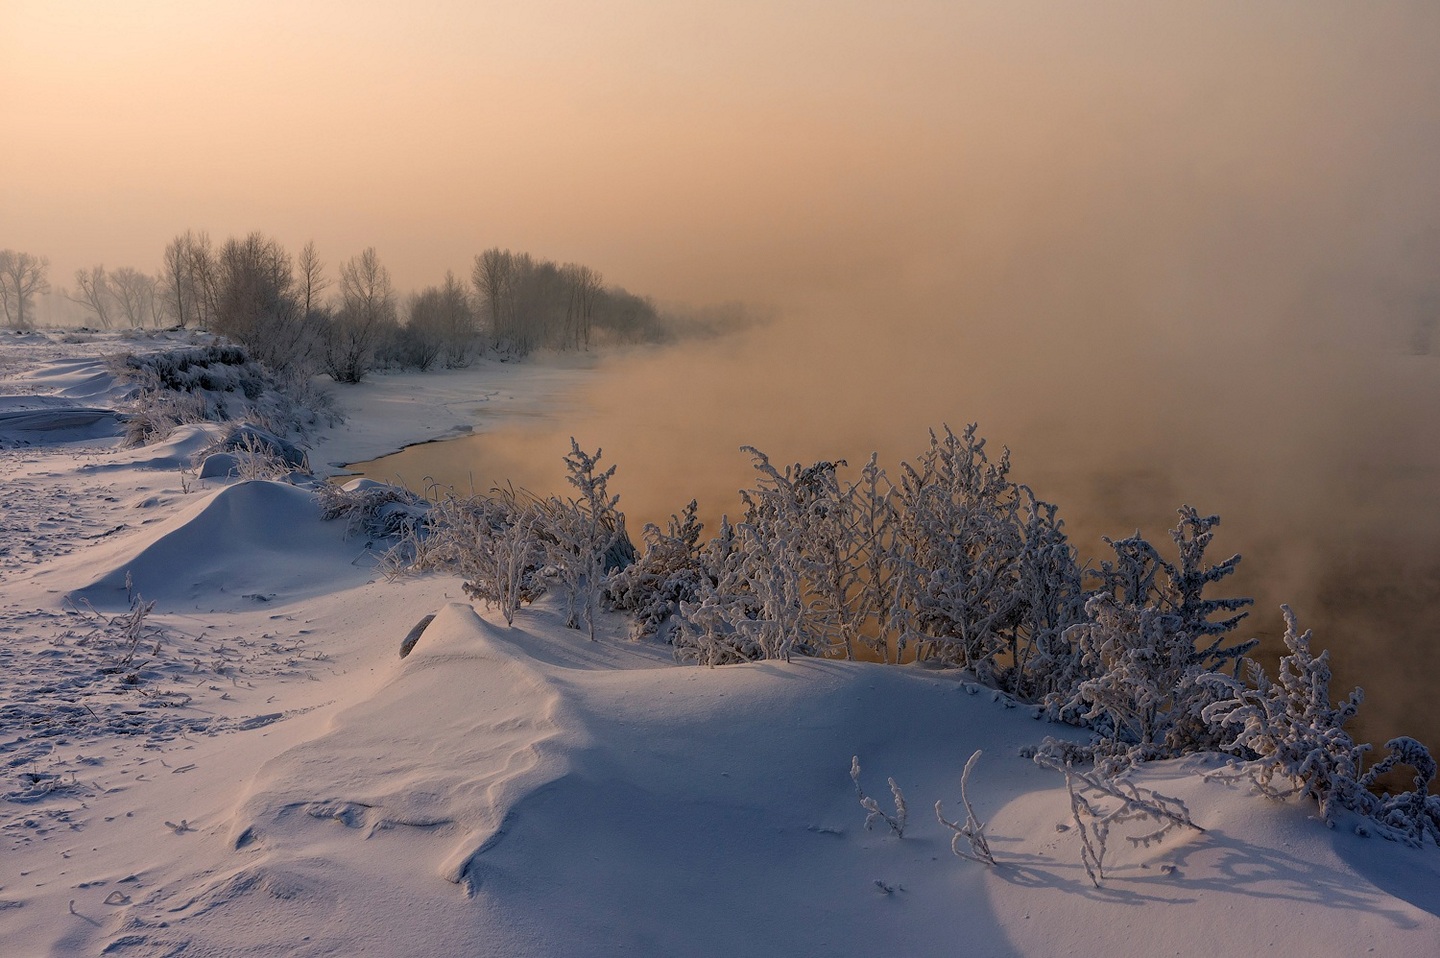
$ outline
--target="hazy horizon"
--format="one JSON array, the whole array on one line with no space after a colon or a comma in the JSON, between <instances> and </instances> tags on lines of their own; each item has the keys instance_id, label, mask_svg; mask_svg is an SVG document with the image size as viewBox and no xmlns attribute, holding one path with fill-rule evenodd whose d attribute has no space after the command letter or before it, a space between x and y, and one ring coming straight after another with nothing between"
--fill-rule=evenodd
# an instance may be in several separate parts
<instances>
[{"instance_id":1,"label":"hazy horizon","mask_svg":"<svg viewBox=\"0 0 1440 958\"><path fill-rule=\"evenodd\" d=\"M0 53L4 129L15 131L0 180L0 245L50 257L52 285L68 285L75 269L100 264L156 270L165 242L189 228L218 240L259 229L294 251L312 238L330 267L373 245L402 289L431 284L493 245L594 265L612 282L668 302L748 301L794 312L874 294L894 313L942 307L956 323L994 297L996 283L1046 264L1040 284L1074 286L1063 316L1033 316L1058 304L1003 298L1009 320L1035 325L1108 321L1118 286L1163 329L1207 311L1196 297L1245 298L1216 287L1225 282L1265 292L1304 271L1365 270L1364 282L1404 281L1437 254L1433 158L1440 143L1436 57L1440 13L1429 4L1229 3L1179 10L1143 4L700 4L634 0L600 9L567 2L510 7L440 2L402 13L377 4L149 3L76 7L9 1Z\"/></svg>"},{"instance_id":2,"label":"hazy horizon","mask_svg":"<svg viewBox=\"0 0 1440 958\"><path fill-rule=\"evenodd\" d=\"M81 8L8 2L0 56L4 129L21 130L0 178L0 246L50 257L53 284L94 263L155 269L166 241L188 228L217 239L262 230L294 252L312 238L329 268L372 245L402 290L435 283L491 245L587 264L630 291L677 303L748 302L778 317L765 329L636 362L614 358L573 431L621 464L621 492L640 481L702 497L747 441L785 461L883 452L891 465L920 451L925 427L979 421L984 435L1015 450L1017 472L1086 532L1163 534L1182 501L1225 516L1221 547L1253 552L1245 568L1263 570L1265 594L1313 608L1365 588L1423 597L1396 621L1359 620L1358 633L1402 633L1409 653L1392 661L1412 678L1437 667L1440 444L1440 176L1440 7L1432 3L1230 2L1181 7L1143 3L684 3L632 0L599 8L560 2L513 7L441 2L401 13L378 4L135 4Z\"/></svg>"}]
</instances>

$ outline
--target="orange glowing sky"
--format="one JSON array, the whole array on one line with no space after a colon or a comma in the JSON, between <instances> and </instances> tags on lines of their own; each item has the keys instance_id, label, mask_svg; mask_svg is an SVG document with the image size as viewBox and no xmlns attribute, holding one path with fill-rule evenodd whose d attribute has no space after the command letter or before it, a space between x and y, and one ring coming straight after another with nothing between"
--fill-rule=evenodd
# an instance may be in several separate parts
<instances>
[{"instance_id":1,"label":"orange glowing sky","mask_svg":"<svg viewBox=\"0 0 1440 958\"><path fill-rule=\"evenodd\" d=\"M1013 257L1084 241L1127 259L1168 243L1185 255L1232 230L1269 229L1274 216L1302 239L1316 229L1378 230L1434 201L1440 18L1435 4L1221 3L903 2L622 0L615 2L187 2L65 3L0 0L0 245L50 256L54 283L93 263L156 269L163 244L184 228L207 229L214 239L261 229L294 250L312 237L331 264L373 244L403 289L467 271L474 253L494 244L594 265L613 281L663 299L793 301L852 283L905 286L921 297L958 268L1003 268Z\"/></svg>"},{"instance_id":2,"label":"orange glowing sky","mask_svg":"<svg viewBox=\"0 0 1440 958\"><path fill-rule=\"evenodd\" d=\"M714 509L746 473L741 441L793 459L914 455L928 426L979 421L986 436L1016 449L1018 474L1063 508L1080 543L1142 527L1157 537L1183 501L1226 515L1225 543L1255 557L1242 567L1269 609L1291 600L1307 621L1321 604L1326 556L1384 554L1423 578L1437 553L1440 380L1440 2L1310 0L994 0L639 0L514 2L76 2L0 0L0 246L48 256L57 288L83 266L158 268L162 247L184 229L207 230L214 241L260 229L295 251L312 238L330 268L373 245L403 291L468 273L474 254L494 245L594 266L611 282L665 302L753 302L781 320L761 330L610 364L545 454L557 462L569 434L620 462L627 510L648 482L656 520L694 494ZM1412 654L1433 654L1434 606L1386 600L1387 616L1360 622L1356 633L1401 636L1413 657L1382 650L1374 660L1432 676ZM1433 688L1408 698L1422 712Z\"/></svg>"}]
</instances>

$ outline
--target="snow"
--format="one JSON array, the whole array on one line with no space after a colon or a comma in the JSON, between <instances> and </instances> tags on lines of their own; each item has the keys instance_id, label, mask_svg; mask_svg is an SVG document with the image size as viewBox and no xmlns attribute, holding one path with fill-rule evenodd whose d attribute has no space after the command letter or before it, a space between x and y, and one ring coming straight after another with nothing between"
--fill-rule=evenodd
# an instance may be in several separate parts
<instances>
[{"instance_id":1,"label":"snow","mask_svg":"<svg viewBox=\"0 0 1440 958\"><path fill-rule=\"evenodd\" d=\"M1440 852L1363 837L1345 813L1327 830L1303 801L1269 802L1211 773L1219 760L1200 756L1146 767L1136 781L1185 802L1197 826L1139 847L1112 833L1100 888L1085 875L1063 777L1019 754L1046 736L1079 737L953 671L804 659L709 668L675 666L668 645L628 640L629 623L604 614L594 643L564 626L563 599L554 595L520 611L513 627L466 602L455 577L385 579L370 544L321 519L310 491L276 482L196 482L179 467L217 438L216 426L183 426L162 443L131 450L64 417L73 409L112 410L124 391L105 376L99 344L35 335L5 340L0 411L59 413L55 429L0 432L0 954L229 955L1063 955L1440 955ZM339 394L348 422L312 439L311 463L344 464L508 416L563 413L563 393L584 369L481 363L464 371L383 376ZM958 859L932 805L961 818L960 771L981 750L968 790L999 865ZM868 830L848 772L858 755L863 788L888 811L893 777L910 807L905 837ZM126 626L133 593L156 606L138 630ZM432 613L411 654L400 658L401 640Z\"/></svg>"}]
</instances>

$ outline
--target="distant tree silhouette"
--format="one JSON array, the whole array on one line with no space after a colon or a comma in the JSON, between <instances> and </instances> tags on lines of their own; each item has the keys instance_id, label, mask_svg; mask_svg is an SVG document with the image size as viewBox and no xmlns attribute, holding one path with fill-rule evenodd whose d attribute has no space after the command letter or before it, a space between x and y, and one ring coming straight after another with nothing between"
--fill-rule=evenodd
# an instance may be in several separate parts
<instances>
[{"instance_id":1,"label":"distant tree silhouette","mask_svg":"<svg viewBox=\"0 0 1440 958\"><path fill-rule=\"evenodd\" d=\"M4 312L7 325L18 330L26 330L34 324L30 315L34 296L49 292L50 288L46 275L49 265L48 259L23 252L6 249L0 251L0 308Z\"/></svg>"}]
</instances>

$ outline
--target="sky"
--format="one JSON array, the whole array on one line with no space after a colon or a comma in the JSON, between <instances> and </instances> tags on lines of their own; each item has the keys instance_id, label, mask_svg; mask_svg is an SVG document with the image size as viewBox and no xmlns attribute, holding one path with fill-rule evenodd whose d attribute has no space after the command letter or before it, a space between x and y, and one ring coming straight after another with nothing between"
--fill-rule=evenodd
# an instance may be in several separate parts
<instances>
[{"instance_id":1,"label":"sky","mask_svg":"<svg viewBox=\"0 0 1440 958\"><path fill-rule=\"evenodd\" d=\"M1175 6L1145 3L771 2L460 3L210 2L53 3L0 0L0 127L10 132L0 154L0 245L50 257L54 282L95 263L156 269L165 242L189 227L218 239L261 229L295 251L311 238L331 265L374 245L403 289L435 282L491 245L590 264L616 284L669 301L760 301L785 306L859 288L952 296L955 272L998 273L1062 246L1078 271L1154 268L1153 282L1175 282L1173 261L1198 256L1224 259L1226 238L1242 232L1292 261L1315 255L1333 229L1379 250L1406 240L1392 229L1435 201L1439 14L1433 4L1217 3ZM1077 236L1097 251L1075 257Z\"/></svg>"}]
</instances>

